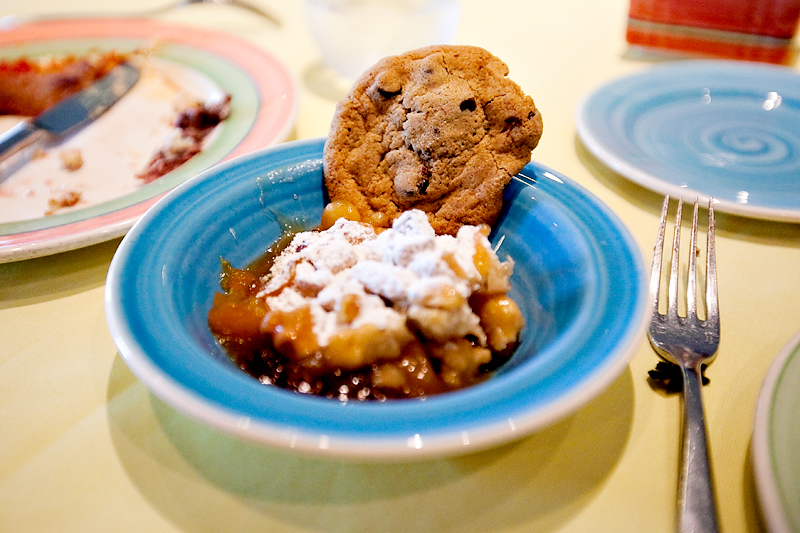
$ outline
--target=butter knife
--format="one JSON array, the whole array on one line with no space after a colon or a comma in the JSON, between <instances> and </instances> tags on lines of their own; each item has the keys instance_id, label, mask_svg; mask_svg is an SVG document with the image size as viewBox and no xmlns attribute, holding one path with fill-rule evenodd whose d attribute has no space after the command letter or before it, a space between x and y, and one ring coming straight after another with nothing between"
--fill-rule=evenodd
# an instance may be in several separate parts
<instances>
[{"instance_id":1,"label":"butter knife","mask_svg":"<svg viewBox=\"0 0 800 533\"><path fill-rule=\"evenodd\" d=\"M66 135L91 121L106 111L134 86L139 78L139 69L127 62L119 65L96 82L51 106L32 119L25 120L0 135L0 161L5 159L41 139L56 138Z\"/></svg>"}]
</instances>

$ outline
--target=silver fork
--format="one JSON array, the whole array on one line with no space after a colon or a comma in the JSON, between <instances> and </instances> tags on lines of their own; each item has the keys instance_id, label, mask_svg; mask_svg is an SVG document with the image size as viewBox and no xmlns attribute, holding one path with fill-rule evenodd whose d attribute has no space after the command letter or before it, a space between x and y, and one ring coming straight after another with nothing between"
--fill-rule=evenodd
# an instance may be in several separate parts
<instances>
[{"instance_id":1,"label":"silver fork","mask_svg":"<svg viewBox=\"0 0 800 533\"><path fill-rule=\"evenodd\" d=\"M137 16L141 17L158 15L178 8L195 4L205 4L224 5L239 8L250 12L272 23L277 26L281 25L277 17L261 8L244 0L176 0L171 3L151 10L141 11L127 11L123 13L110 12L106 13L55 13L24 15L7 15L0 17L0 30L10 30L23 24L37 21L66 18L107 17L113 18Z\"/></svg>"},{"instance_id":2,"label":"silver fork","mask_svg":"<svg viewBox=\"0 0 800 533\"><path fill-rule=\"evenodd\" d=\"M270 21L275 25L280 26L280 22L276 17L257 6L243 0L177 0L174 4L165 6L162 8L151 11L149 14L156 14L167 11L179 7L194 4L207 4L226 5L239 8L250 12Z\"/></svg>"},{"instance_id":3,"label":"silver fork","mask_svg":"<svg viewBox=\"0 0 800 533\"><path fill-rule=\"evenodd\" d=\"M678 284L682 199L678 199L669 281L669 299L666 316L659 312L659 299L662 256L670 197L666 196L663 204L660 227L654 252L650 286L653 309L648 335L651 344L661 357L679 366L683 381L683 436L678 508L679 532L715 532L719 531L714 491L710 465L707 432L701 395L702 382L701 365L710 362L717 352L720 334L714 239L714 220L713 199L709 200L708 217L705 298L706 320L701 320L697 313L697 235L698 201L694 204L686 294L686 317L678 316Z\"/></svg>"}]
</instances>

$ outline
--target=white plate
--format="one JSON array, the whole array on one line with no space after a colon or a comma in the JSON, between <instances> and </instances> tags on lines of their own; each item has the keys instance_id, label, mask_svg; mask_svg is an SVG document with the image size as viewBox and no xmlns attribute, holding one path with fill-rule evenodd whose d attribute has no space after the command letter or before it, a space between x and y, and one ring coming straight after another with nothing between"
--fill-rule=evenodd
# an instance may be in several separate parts
<instances>
[{"instance_id":1,"label":"white plate","mask_svg":"<svg viewBox=\"0 0 800 533\"><path fill-rule=\"evenodd\" d=\"M123 235L146 210L166 192L200 172L224 160L283 141L289 135L297 112L298 94L294 77L275 58L230 34L143 19L67 19L28 24L0 34L0 59L47 54L81 54L90 51L153 49L150 69L131 92L99 119L63 142L63 146L53 147L45 160L34 160L17 170L0 188L0 263L30 258L89 245ZM231 114L206 141L203 151L172 172L147 185L136 178L170 129L181 102L191 98L214 101L226 93L231 95ZM45 215L48 198L57 196L60 190L80 190L83 199L77 206ZM58 152L63 147L80 148L85 166L70 175L59 169ZM6 128L15 120L6 116Z\"/></svg>"},{"instance_id":2,"label":"white plate","mask_svg":"<svg viewBox=\"0 0 800 533\"><path fill-rule=\"evenodd\" d=\"M800 221L800 102L800 73L792 69L773 65L708 60L704 61L681 61L657 66L640 73L615 80L590 93L579 107L576 118L578 135L588 150L602 162L623 176L653 191L674 196L715 198L717 211L770 220Z\"/></svg>"},{"instance_id":3,"label":"white plate","mask_svg":"<svg viewBox=\"0 0 800 533\"><path fill-rule=\"evenodd\" d=\"M771 533L786 533L800 531L800 332L782 350L772 365L765 379L757 405L752 444L752 453L756 485L763 516Z\"/></svg>"},{"instance_id":4,"label":"white plate","mask_svg":"<svg viewBox=\"0 0 800 533\"><path fill-rule=\"evenodd\" d=\"M0 225L40 219L50 214L65 214L108 202L120 197L138 193L145 184L137 175L145 169L152 155L158 152L175 129L172 124L180 110L188 108L194 102L218 102L225 98L225 91L205 75L174 61L153 58L141 62L140 79L124 97L87 127L66 138L44 144L34 156L7 160L0 178ZM70 191L81 193L78 205L54 210L48 201ZM75 171L67 170L61 160L61 154L76 150L80 153L83 165ZM25 117L0 116L0 131L12 127ZM217 129L204 142L205 147L212 145L217 137Z\"/></svg>"}]
</instances>

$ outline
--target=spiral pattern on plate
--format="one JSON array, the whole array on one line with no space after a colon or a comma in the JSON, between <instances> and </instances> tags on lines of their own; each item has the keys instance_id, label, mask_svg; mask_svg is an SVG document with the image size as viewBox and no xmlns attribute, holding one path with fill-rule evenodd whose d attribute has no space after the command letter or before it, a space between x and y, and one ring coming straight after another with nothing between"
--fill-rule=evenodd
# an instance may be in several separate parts
<instances>
[{"instance_id":1,"label":"spiral pattern on plate","mask_svg":"<svg viewBox=\"0 0 800 533\"><path fill-rule=\"evenodd\" d=\"M732 61L696 60L661 65L609 82L586 96L577 113L578 135L588 151L619 174L653 191L674 196L714 198L717 211L772 220L800 222L800 115L800 73L790 68Z\"/></svg>"},{"instance_id":2,"label":"spiral pattern on plate","mask_svg":"<svg viewBox=\"0 0 800 533\"><path fill-rule=\"evenodd\" d=\"M777 169L784 167L797 167L799 161L797 157L798 153L793 144L775 131L754 127L751 123L729 122L708 124L699 131L697 148L704 156L705 162L710 165L722 167L733 164L744 168L761 169L768 166Z\"/></svg>"}]
</instances>

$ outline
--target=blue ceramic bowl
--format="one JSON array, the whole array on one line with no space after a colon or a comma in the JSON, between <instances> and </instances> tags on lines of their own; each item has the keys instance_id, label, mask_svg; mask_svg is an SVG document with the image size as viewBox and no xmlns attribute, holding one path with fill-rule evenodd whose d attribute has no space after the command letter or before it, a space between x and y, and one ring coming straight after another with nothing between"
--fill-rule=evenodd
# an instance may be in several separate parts
<instances>
[{"instance_id":1,"label":"blue ceramic bowl","mask_svg":"<svg viewBox=\"0 0 800 533\"><path fill-rule=\"evenodd\" d=\"M519 304L527 322L514 357L485 382L463 390L417 400L358 403L311 397L264 385L237 368L218 345L207 327L207 314L218 286L221 256L240 268L260 256L280 235L287 222L311 228L318 223L325 200L322 173L322 139L288 143L246 155L206 171L174 190L149 211L126 236L111 263L106 288L106 313L112 336L131 371L158 397L181 412L217 428L261 443L330 455L371 459L421 457L469 452L515 439L563 418L600 393L625 369L643 337L647 298L644 265L638 249L625 227L602 203L561 174L531 162L506 190L506 207L491 236L501 258L511 256L516 263L510 294Z\"/></svg>"}]
</instances>

